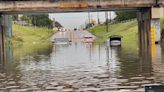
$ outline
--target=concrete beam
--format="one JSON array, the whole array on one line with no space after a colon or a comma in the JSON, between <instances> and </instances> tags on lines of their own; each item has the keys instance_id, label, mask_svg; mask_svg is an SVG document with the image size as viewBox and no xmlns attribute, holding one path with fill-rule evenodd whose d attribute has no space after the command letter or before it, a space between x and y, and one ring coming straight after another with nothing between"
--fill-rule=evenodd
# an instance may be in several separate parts
<instances>
[{"instance_id":1,"label":"concrete beam","mask_svg":"<svg viewBox=\"0 0 164 92\"><path fill-rule=\"evenodd\" d=\"M151 7L155 4L155 0L62 0L54 2L48 1L49 0L45 1L1 1L0 4L0 12L6 13L17 12L61 12L65 10L68 11L82 11L88 9L112 9L110 10L119 9L130 8L147 7ZM63 5L65 6L62 6ZM72 6L74 7L71 7Z\"/></svg>"},{"instance_id":2,"label":"concrete beam","mask_svg":"<svg viewBox=\"0 0 164 92\"><path fill-rule=\"evenodd\" d=\"M158 7L152 7L151 9L151 13L152 19L159 19L161 16L161 9Z\"/></svg>"}]
</instances>

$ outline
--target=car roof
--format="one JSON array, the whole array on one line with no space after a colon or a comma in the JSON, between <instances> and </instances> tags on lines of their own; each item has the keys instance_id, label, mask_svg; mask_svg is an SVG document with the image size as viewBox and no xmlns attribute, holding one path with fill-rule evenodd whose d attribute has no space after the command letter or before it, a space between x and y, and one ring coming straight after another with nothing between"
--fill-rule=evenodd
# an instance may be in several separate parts
<instances>
[{"instance_id":1,"label":"car roof","mask_svg":"<svg viewBox=\"0 0 164 92\"><path fill-rule=\"evenodd\" d=\"M92 35L84 35L84 37L92 37Z\"/></svg>"},{"instance_id":2,"label":"car roof","mask_svg":"<svg viewBox=\"0 0 164 92\"><path fill-rule=\"evenodd\" d=\"M120 35L113 35L109 36L109 38L122 38L122 36Z\"/></svg>"}]
</instances>

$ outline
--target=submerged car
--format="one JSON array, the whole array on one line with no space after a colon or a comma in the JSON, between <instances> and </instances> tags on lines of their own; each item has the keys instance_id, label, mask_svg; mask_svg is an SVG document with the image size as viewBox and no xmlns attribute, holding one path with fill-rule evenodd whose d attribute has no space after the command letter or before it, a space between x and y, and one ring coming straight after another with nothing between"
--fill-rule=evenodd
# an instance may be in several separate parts
<instances>
[{"instance_id":1,"label":"submerged car","mask_svg":"<svg viewBox=\"0 0 164 92\"><path fill-rule=\"evenodd\" d=\"M89 35L85 35L83 38L83 42L87 43L91 42L95 41L94 40L93 36Z\"/></svg>"},{"instance_id":2,"label":"submerged car","mask_svg":"<svg viewBox=\"0 0 164 92\"><path fill-rule=\"evenodd\" d=\"M111 35L107 41L107 44L111 46L121 46L121 40L122 36L118 35L112 35L112 37Z\"/></svg>"},{"instance_id":3,"label":"submerged car","mask_svg":"<svg viewBox=\"0 0 164 92\"><path fill-rule=\"evenodd\" d=\"M53 42L54 43L58 45L59 45L62 44L60 45L65 44L70 44L71 41L67 38L55 38Z\"/></svg>"}]
</instances>

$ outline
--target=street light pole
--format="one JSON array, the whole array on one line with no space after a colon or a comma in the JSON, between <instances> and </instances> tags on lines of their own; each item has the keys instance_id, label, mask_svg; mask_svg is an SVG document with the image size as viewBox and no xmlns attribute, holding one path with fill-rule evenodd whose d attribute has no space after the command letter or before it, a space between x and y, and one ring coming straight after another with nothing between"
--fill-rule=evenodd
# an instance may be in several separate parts
<instances>
[{"instance_id":1,"label":"street light pole","mask_svg":"<svg viewBox=\"0 0 164 92\"><path fill-rule=\"evenodd\" d=\"M100 24L99 16L99 12L97 12L97 17L98 21L97 19L98 24Z\"/></svg>"},{"instance_id":2,"label":"street light pole","mask_svg":"<svg viewBox=\"0 0 164 92\"><path fill-rule=\"evenodd\" d=\"M110 15L110 24L112 20L111 15L111 10L109 13L110 13L109 17Z\"/></svg>"},{"instance_id":3,"label":"street light pole","mask_svg":"<svg viewBox=\"0 0 164 92\"><path fill-rule=\"evenodd\" d=\"M106 24L106 32L108 32L108 12L105 12Z\"/></svg>"},{"instance_id":4,"label":"street light pole","mask_svg":"<svg viewBox=\"0 0 164 92\"><path fill-rule=\"evenodd\" d=\"M89 24L89 29L90 27L90 12L88 12L88 16Z\"/></svg>"},{"instance_id":5,"label":"street light pole","mask_svg":"<svg viewBox=\"0 0 164 92\"><path fill-rule=\"evenodd\" d=\"M53 27L56 27L55 22L55 18L53 18Z\"/></svg>"}]
</instances>

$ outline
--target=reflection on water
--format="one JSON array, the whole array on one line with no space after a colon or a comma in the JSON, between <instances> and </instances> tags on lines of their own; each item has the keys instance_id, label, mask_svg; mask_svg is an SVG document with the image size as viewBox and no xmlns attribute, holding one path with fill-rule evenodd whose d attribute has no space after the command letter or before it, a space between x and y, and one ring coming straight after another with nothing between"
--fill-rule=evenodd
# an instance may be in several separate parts
<instances>
[{"instance_id":1,"label":"reflection on water","mask_svg":"<svg viewBox=\"0 0 164 92\"><path fill-rule=\"evenodd\" d=\"M143 90L145 85L155 85L164 83L164 64L161 60L161 51L164 51L163 48L161 49L160 45L155 45L155 51L154 56L151 57L151 54L145 54L145 50L140 58L137 53L131 53L130 49L129 51L128 51L121 47L110 47L103 45L97 45L89 43L75 42L70 43L72 44L60 45L54 45L52 49L49 45L49 50L45 49L40 51L36 50L36 52L30 55L30 54L19 58L19 60L13 59L11 45L6 46L7 52L7 68L0 71L0 88L4 88L9 89L14 92L20 90L26 91L45 90L68 91L94 91L101 92L99 91L119 90L123 89L134 90ZM11 62L12 60L16 61ZM163 57L163 52L162 55Z\"/></svg>"},{"instance_id":2,"label":"reflection on water","mask_svg":"<svg viewBox=\"0 0 164 92\"><path fill-rule=\"evenodd\" d=\"M151 56L153 56L152 61L153 72L154 71L153 73L156 80L155 81L155 82L162 83L164 84L164 72L163 74L164 68L164 62L163 57L164 53L163 48L164 50L164 46L162 43L160 47L160 45L156 45L155 52L154 50L154 55ZM162 45L162 49L161 47Z\"/></svg>"},{"instance_id":3,"label":"reflection on water","mask_svg":"<svg viewBox=\"0 0 164 92\"><path fill-rule=\"evenodd\" d=\"M106 46L106 56L107 54L106 61L107 59L106 63L108 64L106 64L108 68L108 73L109 73L111 77L116 78L118 76L120 75L116 75L117 73L117 71L118 73L120 69L118 60L117 56L118 58L118 54L117 53L120 48L121 47L112 47Z\"/></svg>"}]
</instances>

